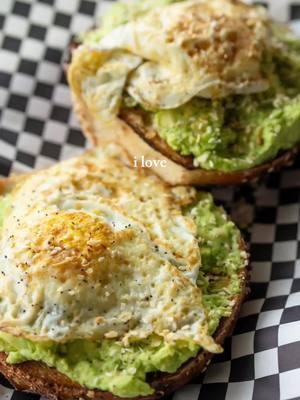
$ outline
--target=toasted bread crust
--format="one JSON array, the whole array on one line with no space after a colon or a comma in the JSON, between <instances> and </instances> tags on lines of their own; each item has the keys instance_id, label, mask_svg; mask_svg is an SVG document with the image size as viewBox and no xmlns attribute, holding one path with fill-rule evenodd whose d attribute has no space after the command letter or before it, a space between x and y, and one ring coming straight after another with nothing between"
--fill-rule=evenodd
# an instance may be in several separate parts
<instances>
[{"instance_id":1,"label":"toasted bread crust","mask_svg":"<svg viewBox=\"0 0 300 400\"><path fill-rule=\"evenodd\" d=\"M11 190L12 188L19 179L19 177L17 176L11 176L13 177L5 178L1 178L0 181L0 195L3 195Z\"/></svg>"},{"instance_id":2,"label":"toasted bread crust","mask_svg":"<svg viewBox=\"0 0 300 400\"><path fill-rule=\"evenodd\" d=\"M6 363L6 354L2 352L0 355L0 371L11 383L16 389L41 395L46 397L50 400L121 400L121 398L110 393L97 390L90 390L73 381L63 374L41 362L30 361L19 364L10 364ZM156 400L170 394L178 389L206 370L213 356L212 353L201 351L198 356L185 363L175 374L159 373L149 375L148 383L155 389L154 395L137 397L133 400ZM241 289L240 294L236 297L232 312L230 317L222 319L218 328L214 336L215 340L218 344L222 345L227 337L231 335L238 317L242 303L248 295L249 291L249 269L247 264L241 271L240 275ZM241 250L246 250L246 243L241 239Z\"/></svg>"}]
</instances>

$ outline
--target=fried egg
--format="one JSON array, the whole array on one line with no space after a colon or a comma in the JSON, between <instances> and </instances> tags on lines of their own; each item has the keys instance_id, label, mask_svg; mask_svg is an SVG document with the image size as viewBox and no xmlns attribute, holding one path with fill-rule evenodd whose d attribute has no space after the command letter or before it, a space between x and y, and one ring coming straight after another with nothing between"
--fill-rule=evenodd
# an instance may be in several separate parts
<instances>
[{"instance_id":1,"label":"fried egg","mask_svg":"<svg viewBox=\"0 0 300 400\"><path fill-rule=\"evenodd\" d=\"M114 103L120 103L122 96L121 86L139 104L145 108L154 110L179 107L194 97L217 98L232 94L242 94L258 92L266 90L269 84L262 71L264 53L269 44L270 28L266 13L260 8L247 5L239 1L229 0L189 0L157 8L145 15L114 29L103 38L93 45L82 45L75 53L70 75L71 86L75 85L72 75L76 70L80 76L81 88L77 89L84 92L84 97L95 114L103 113L105 108L109 109L110 100L114 97ZM106 85L107 91L93 78L87 77L82 68L82 59L88 54L96 61L109 52L112 57L100 64L94 76L100 77L101 82L110 63L114 64L112 71L118 71L115 76L123 76L117 87L115 78L108 78ZM118 52L118 66L114 63L115 52ZM129 54L137 58L132 62L128 63ZM113 113L117 109L112 107Z\"/></svg>"},{"instance_id":2,"label":"fried egg","mask_svg":"<svg viewBox=\"0 0 300 400\"><path fill-rule=\"evenodd\" d=\"M208 334L206 316L202 302L202 293L195 283L201 263L199 245L193 220L182 213L182 206L195 200L195 190L186 188L178 188L173 191L156 178L125 166L121 160L124 155L117 146L111 145L105 149L93 151L82 156L56 165L27 177L17 184L11 194L11 208L4 221L0 240L0 330L35 340L50 340L62 342L78 339L100 340L106 338L122 341L126 346L130 341L146 338L154 333L167 341L182 340L192 340L210 351L217 352L220 348Z\"/></svg>"}]
</instances>

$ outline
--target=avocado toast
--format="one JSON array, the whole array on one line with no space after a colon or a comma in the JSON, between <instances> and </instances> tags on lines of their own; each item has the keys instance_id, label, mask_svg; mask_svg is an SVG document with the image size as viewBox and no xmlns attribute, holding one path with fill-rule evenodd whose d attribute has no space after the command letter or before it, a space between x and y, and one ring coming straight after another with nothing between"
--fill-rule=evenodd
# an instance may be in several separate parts
<instances>
[{"instance_id":1,"label":"avocado toast","mask_svg":"<svg viewBox=\"0 0 300 400\"><path fill-rule=\"evenodd\" d=\"M134 1L129 5L118 2L103 19L100 27L82 35L72 51L72 57L67 69L75 107L84 132L96 144L112 141L119 142L133 157L143 155L150 159L167 160L166 168L153 168L155 172L170 184L190 184L195 185L240 183L290 163L299 149L300 135L300 41L286 27L270 20L262 8L231 0L192 0L185 1L149 0L142 3Z\"/></svg>"},{"instance_id":2,"label":"avocado toast","mask_svg":"<svg viewBox=\"0 0 300 400\"><path fill-rule=\"evenodd\" d=\"M52 399L106 399L129 398L157 399L179 388L205 369L214 353L219 353L224 340L232 331L242 302L247 294L247 253L240 232L227 217L223 209L214 205L210 195L185 187L168 187L156 177L130 167L127 155L117 146L113 145L57 165L47 170L1 182L0 216L1 236L1 267L0 370L17 388L44 395Z\"/></svg>"}]
</instances>

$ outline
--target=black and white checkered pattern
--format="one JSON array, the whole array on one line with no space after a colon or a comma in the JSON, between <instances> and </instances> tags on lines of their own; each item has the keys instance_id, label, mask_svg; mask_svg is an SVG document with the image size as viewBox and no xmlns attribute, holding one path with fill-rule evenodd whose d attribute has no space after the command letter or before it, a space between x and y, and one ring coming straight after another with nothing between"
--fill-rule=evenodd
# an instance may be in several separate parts
<instances>
[{"instance_id":1,"label":"black and white checkered pattern","mask_svg":"<svg viewBox=\"0 0 300 400\"><path fill-rule=\"evenodd\" d=\"M216 198L231 209L233 216L238 217L241 213L253 219L252 230L246 233L251 245L253 271L252 276L252 295L244 305L233 336L226 341L224 354L217 357L204 375L175 394L172 400L194 400L198 399L227 400L284 400L300 398L300 157L295 165L279 174L274 174L256 188L215 189ZM44 167L62 159L81 153L86 144L71 108L70 96L62 68L63 55L72 36L92 26L96 15L100 15L112 1L72 0L0 0L0 174L4 175ZM269 7L271 14L281 20L291 20L294 27L299 29L300 1L268 0L261 2ZM39 400L38 396L14 391L4 378L0 378L0 400Z\"/></svg>"}]
</instances>

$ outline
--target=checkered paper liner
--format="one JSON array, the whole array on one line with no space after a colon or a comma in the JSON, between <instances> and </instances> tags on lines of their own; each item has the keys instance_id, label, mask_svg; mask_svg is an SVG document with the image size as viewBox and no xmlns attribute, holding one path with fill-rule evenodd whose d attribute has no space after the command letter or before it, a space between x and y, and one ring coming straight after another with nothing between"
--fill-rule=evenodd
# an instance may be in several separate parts
<instances>
[{"instance_id":1,"label":"checkered paper liner","mask_svg":"<svg viewBox=\"0 0 300 400\"><path fill-rule=\"evenodd\" d=\"M294 165L278 174L273 174L255 188L250 187L219 189L214 190L215 198L237 217L241 214L253 220L252 229L245 234L251 245L252 269L251 297L244 305L233 336L226 340L223 354L216 357L206 373L172 396L173 400L211 399L216 400L284 400L300 398L300 188L300 157ZM91 27L97 15L101 15L112 3L111 1L65 0L0 0L0 174L4 176L50 165L57 161L82 153L86 145L78 123L72 111L69 92L62 67L63 56L72 36ZM292 26L300 33L300 1L268 0L263 3L274 17L282 21L291 21ZM15 391L5 379L0 376L0 400L38 400L39 396Z\"/></svg>"}]
</instances>

